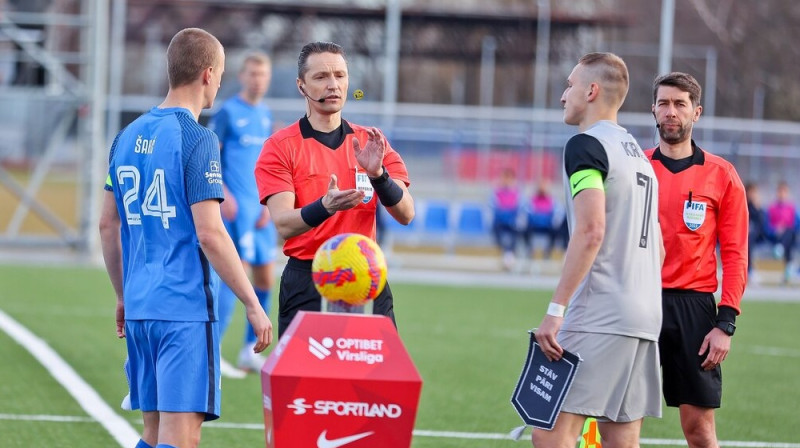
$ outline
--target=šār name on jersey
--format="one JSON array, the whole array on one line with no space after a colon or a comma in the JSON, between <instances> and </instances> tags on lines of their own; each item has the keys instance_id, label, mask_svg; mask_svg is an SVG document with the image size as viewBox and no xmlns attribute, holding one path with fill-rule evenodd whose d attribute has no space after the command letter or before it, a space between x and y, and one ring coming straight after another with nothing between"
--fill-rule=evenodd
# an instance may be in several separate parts
<instances>
[{"instance_id":1,"label":"\u0161\u0101r name on jersey","mask_svg":"<svg viewBox=\"0 0 800 448\"><path fill-rule=\"evenodd\" d=\"M134 149L135 153L142 154L152 154L156 142L156 138L149 139L145 139L142 135L138 135L136 140Z\"/></svg>"}]
</instances>

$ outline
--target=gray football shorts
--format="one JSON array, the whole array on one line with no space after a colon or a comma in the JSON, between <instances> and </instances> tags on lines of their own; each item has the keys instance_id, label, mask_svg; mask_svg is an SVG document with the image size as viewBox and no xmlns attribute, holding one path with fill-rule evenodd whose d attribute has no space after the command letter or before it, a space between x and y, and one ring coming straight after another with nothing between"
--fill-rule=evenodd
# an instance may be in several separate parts
<instances>
[{"instance_id":1,"label":"gray football shorts","mask_svg":"<svg viewBox=\"0 0 800 448\"><path fill-rule=\"evenodd\" d=\"M635 421L645 417L661 417L661 382L657 342L637 338L618 335L561 331L557 338L560 345L570 352L580 354L583 360L578 369L575 378L562 407L562 411L580 415L596 417L600 421L627 422Z\"/></svg>"}]
</instances>

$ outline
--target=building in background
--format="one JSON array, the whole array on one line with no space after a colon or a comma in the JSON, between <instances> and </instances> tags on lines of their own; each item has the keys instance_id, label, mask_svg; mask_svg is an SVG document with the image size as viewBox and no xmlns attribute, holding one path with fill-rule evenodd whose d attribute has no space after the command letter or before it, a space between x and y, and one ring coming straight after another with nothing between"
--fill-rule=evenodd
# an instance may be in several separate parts
<instances>
[{"instance_id":1,"label":"building in background","mask_svg":"<svg viewBox=\"0 0 800 448\"><path fill-rule=\"evenodd\" d=\"M249 49L261 49L274 57L273 83L268 100L277 121L294 122L305 109L295 87L297 50L311 40L334 40L348 47L352 87L364 90L365 99L349 105L349 119L382 127L415 174L415 196L421 199L481 200L504 168L512 166L531 191L537 181L550 181L558 190L562 148L571 131L561 122L561 81L578 55L594 50L618 52L628 63L633 82L620 121L646 146L656 138L649 112L652 99L651 83L657 72L661 3L632 0L500 0L489 2L474 0L356 0L352 1L316 0L0 0L0 98L5 106L0 112L0 231L0 244L25 240L32 227L37 245L55 236L56 244L87 248L93 228L91 186L104 163L108 142L117 130L152 105L166 90L164 51L170 36L183 27L200 26L219 36L226 48L229 65L234 66ZM794 62L800 49L785 43L799 40L800 9L790 0L758 3L696 0L676 0L673 69L692 73L705 84L705 119L697 129L704 147L732 161L744 179L758 179L767 187L786 177L795 191L800 187L792 173L800 168L800 107ZM234 71L228 70L220 95L237 91ZM69 190L55 180L74 184L74 198L65 199ZM774 193L765 187L764 196L768 200ZM393 29L392 16L400 19Z\"/></svg>"}]
</instances>

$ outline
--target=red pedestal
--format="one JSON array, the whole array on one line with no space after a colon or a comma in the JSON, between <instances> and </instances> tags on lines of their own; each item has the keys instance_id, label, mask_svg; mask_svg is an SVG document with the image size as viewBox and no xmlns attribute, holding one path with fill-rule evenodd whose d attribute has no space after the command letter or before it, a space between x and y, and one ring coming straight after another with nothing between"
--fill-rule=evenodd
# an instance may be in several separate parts
<instances>
[{"instance_id":1,"label":"red pedestal","mask_svg":"<svg viewBox=\"0 0 800 448\"><path fill-rule=\"evenodd\" d=\"M266 438L266 447L271 448L406 448L410 446L422 381L390 319L384 316L372 315L301 312L295 318L265 363L261 371Z\"/></svg>"}]
</instances>

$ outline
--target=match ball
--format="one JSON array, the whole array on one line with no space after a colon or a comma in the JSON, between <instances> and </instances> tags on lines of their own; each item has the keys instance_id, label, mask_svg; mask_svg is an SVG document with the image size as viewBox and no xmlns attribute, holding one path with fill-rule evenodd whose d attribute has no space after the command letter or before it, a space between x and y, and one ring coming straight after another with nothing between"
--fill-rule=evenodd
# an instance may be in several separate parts
<instances>
[{"instance_id":1,"label":"match ball","mask_svg":"<svg viewBox=\"0 0 800 448\"><path fill-rule=\"evenodd\" d=\"M387 277L387 268L385 258L379 246L371 239L361 234L347 233L337 235L324 242L316 252L312 264L312 278L316 288L322 297L333 302L342 301L352 305L362 305L378 296L385 286Z\"/></svg>"},{"instance_id":2,"label":"match ball","mask_svg":"<svg viewBox=\"0 0 800 448\"><path fill-rule=\"evenodd\" d=\"M359 100L363 99L364 95L364 94L363 90L359 89L356 89L353 93L353 95L354 99Z\"/></svg>"}]
</instances>

